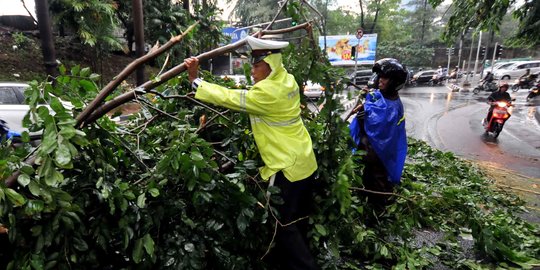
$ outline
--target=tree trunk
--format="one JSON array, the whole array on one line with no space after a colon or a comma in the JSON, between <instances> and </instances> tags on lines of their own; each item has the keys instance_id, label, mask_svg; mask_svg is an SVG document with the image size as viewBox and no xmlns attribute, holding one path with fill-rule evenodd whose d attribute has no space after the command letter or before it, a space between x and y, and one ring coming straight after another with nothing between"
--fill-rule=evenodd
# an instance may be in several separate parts
<instances>
[{"instance_id":1,"label":"tree trunk","mask_svg":"<svg viewBox=\"0 0 540 270\"><path fill-rule=\"evenodd\" d=\"M424 0L423 10L422 15L422 22L421 31L420 44L423 45L424 45L425 31L426 25L427 7L427 0Z\"/></svg>"},{"instance_id":2,"label":"tree trunk","mask_svg":"<svg viewBox=\"0 0 540 270\"><path fill-rule=\"evenodd\" d=\"M144 32L143 11L142 0L132 0L133 9L133 13L134 27L136 47L136 54L137 58L144 56ZM145 82L144 73L144 65L141 65L136 72L136 78L137 86L142 84Z\"/></svg>"},{"instance_id":3,"label":"tree trunk","mask_svg":"<svg viewBox=\"0 0 540 270\"><path fill-rule=\"evenodd\" d=\"M362 0L359 0L360 8L360 25L362 29L365 29L364 17L363 2Z\"/></svg>"},{"instance_id":4,"label":"tree trunk","mask_svg":"<svg viewBox=\"0 0 540 270\"><path fill-rule=\"evenodd\" d=\"M188 11L189 14L190 2L189 0L183 0L183 8Z\"/></svg>"},{"instance_id":5,"label":"tree trunk","mask_svg":"<svg viewBox=\"0 0 540 270\"><path fill-rule=\"evenodd\" d=\"M376 1L376 8L374 20L369 33L374 33L378 17L381 5L381 1L383 0L378 0L380 1Z\"/></svg>"},{"instance_id":6,"label":"tree trunk","mask_svg":"<svg viewBox=\"0 0 540 270\"><path fill-rule=\"evenodd\" d=\"M57 64L56 59L50 19L49 12L49 5L47 0L42 0L40 1L36 1L36 6L38 21L38 25L40 36L42 48L42 52L44 60L44 65L46 69L46 72L50 79L56 77L56 70Z\"/></svg>"}]
</instances>

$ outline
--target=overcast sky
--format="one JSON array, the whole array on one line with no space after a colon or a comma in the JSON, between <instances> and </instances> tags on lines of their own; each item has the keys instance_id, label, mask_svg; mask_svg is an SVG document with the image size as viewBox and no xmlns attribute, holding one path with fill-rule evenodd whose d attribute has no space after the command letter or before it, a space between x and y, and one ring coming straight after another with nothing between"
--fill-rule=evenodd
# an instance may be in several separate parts
<instances>
[{"instance_id":1,"label":"overcast sky","mask_svg":"<svg viewBox=\"0 0 540 270\"><path fill-rule=\"evenodd\" d=\"M27 15L28 13L24 8L21 2L21 0L0 0L0 6L3 8L0 8L0 15ZM33 14L34 18L35 16L35 4L34 0L24 0L27 7Z\"/></svg>"}]
</instances>

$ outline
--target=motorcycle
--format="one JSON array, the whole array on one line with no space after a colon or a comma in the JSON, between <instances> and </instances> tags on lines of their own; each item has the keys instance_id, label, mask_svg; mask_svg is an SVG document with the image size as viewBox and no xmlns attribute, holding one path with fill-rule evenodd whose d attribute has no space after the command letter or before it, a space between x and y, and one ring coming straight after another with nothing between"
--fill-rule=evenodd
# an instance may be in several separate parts
<instances>
[{"instance_id":1,"label":"motorcycle","mask_svg":"<svg viewBox=\"0 0 540 270\"><path fill-rule=\"evenodd\" d=\"M494 106L492 113L491 119L487 120L487 116L483 121L483 125L485 129L485 134L487 135L492 134L493 138L497 138L502 130L505 123L511 115L508 109L511 105L511 103L504 101L498 101L496 102L488 102L489 104Z\"/></svg>"},{"instance_id":2,"label":"motorcycle","mask_svg":"<svg viewBox=\"0 0 540 270\"><path fill-rule=\"evenodd\" d=\"M477 94L481 91L485 91L492 92L497 91L498 87L497 88L497 83L493 81L489 82L488 82L481 80L477 86L473 89L473 93L476 94Z\"/></svg>"},{"instance_id":3,"label":"motorcycle","mask_svg":"<svg viewBox=\"0 0 540 270\"><path fill-rule=\"evenodd\" d=\"M527 97L526 96L526 100L527 102L531 100L537 96L540 95L540 81L537 85L531 88Z\"/></svg>"},{"instance_id":4,"label":"motorcycle","mask_svg":"<svg viewBox=\"0 0 540 270\"><path fill-rule=\"evenodd\" d=\"M523 78L519 79L516 79L515 83L511 86L511 90L514 92L516 92L520 89L528 89L534 86L534 80L536 78Z\"/></svg>"},{"instance_id":5,"label":"motorcycle","mask_svg":"<svg viewBox=\"0 0 540 270\"><path fill-rule=\"evenodd\" d=\"M428 83L431 86L438 85L442 85L445 79L445 76L443 75L438 75L436 73Z\"/></svg>"}]
</instances>

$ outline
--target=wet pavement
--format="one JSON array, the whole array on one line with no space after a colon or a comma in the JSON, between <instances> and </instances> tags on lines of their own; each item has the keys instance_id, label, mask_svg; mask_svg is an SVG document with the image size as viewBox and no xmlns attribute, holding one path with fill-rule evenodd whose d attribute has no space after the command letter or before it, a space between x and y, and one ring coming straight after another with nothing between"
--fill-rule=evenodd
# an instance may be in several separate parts
<instances>
[{"instance_id":1,"label":"wet pavement","mask_svg":"<svg viewBox=\"0 0 540 270\"><path fill-rule=\"evenodd\" d=\"M444 86L437 87L419 87L403 89L400 93L406 113L408 135L426 141L434 147L446 151L450 151L459 156L488 163L492 166L509 169L529 177L540 178L540 125L537 118L537 111L540 104L540 97L528 103L524 100L529 91L523 89L510 95L516 99L511 107L512 115L506 123L499 137L495 139L484 134L482 119L486 116L489 105L485 102L490 93L484 92L477 94L470 92L455 92Z\"/></svg>"}]
</instances>

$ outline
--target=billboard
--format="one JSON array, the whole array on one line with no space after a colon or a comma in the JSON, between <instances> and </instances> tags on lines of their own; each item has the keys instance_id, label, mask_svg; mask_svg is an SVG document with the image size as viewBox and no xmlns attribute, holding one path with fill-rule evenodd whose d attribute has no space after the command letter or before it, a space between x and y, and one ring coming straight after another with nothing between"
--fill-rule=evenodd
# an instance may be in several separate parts
<instances>
[{"instance_id":1,"label":"billboard","mask_svg":"<svg viewBox=\"0 0 540 270\"><path fill-rule=\"evenodd\" d=\"M222 33L227 36L231 37L231 42L229 43L234 43L248 36L248 30L246 29L230 27L225 27L224 29L223 27Z\"/></svg>"},{"instance_id":2,"label":"billboard","mask_svg":"<svg viewBox=\"0 0 540 270\"><path fill-rule=\"evenodd\" d=\"M355 61L353 53L353 46L356 50L357 54L357 58L356 60L358 65L367 64L374 64L376 55L377 39L377 34L364 34L362 38L358 40L355 35L349 35L327 36L326 39L327 46L326 50L330 63L335 66L348 66L355 65ZM319 39L319 47L324 50L324 37L320 36Z\"/></svg>"}]
</instances>

